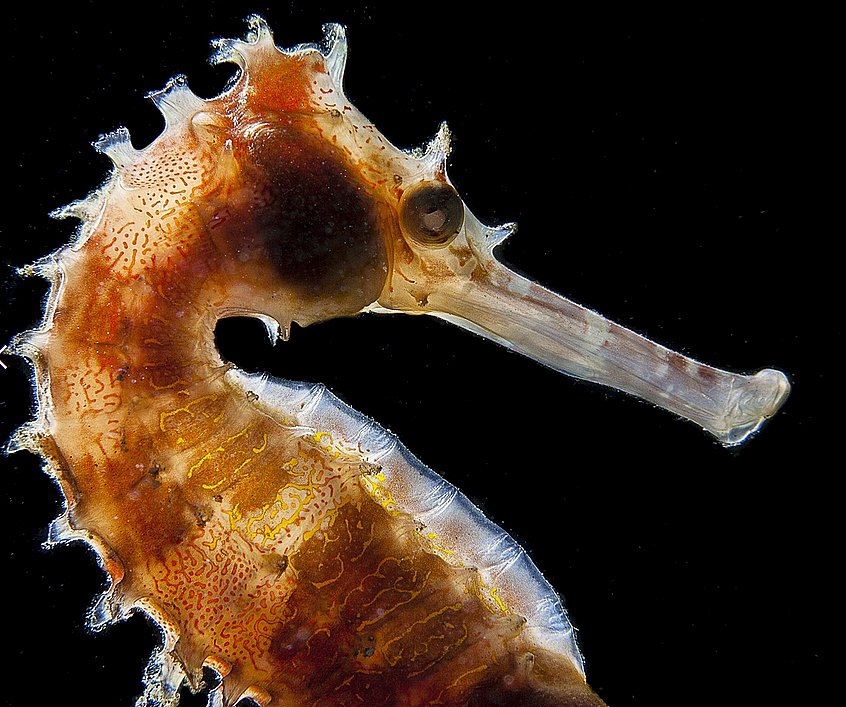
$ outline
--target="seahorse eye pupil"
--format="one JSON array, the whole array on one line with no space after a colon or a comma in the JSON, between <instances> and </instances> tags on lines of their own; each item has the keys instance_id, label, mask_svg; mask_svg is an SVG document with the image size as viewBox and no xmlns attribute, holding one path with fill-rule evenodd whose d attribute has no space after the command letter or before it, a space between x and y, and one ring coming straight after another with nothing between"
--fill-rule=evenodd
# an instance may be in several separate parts
<instances>
[{"instance_id":1,"label":"seahorse eye pupil","mask_svg":"<svg viewBox=\"0 0 846 707\"><path fill-rule=\"evenodd\" d=\"M447 217L443 210L439 208L432 208L423 215L422 222L425 229L434 232L438 232L442 231L447 221Z\"/></svg>"},{"instance_id":2,"label":"seahorse eye pupil","mask_svg":"<svg viewBox=\"0 0 846 707\"><path fill-rule=\"evenodd\" d=\"M460 230L464 221L464 205L454 188L445 182L434 180L428 180L419 183L406 191L400 201L400 226L407 237L421 244L432 246L442 246L450 242Z\"/></svg>"}]
</instances>

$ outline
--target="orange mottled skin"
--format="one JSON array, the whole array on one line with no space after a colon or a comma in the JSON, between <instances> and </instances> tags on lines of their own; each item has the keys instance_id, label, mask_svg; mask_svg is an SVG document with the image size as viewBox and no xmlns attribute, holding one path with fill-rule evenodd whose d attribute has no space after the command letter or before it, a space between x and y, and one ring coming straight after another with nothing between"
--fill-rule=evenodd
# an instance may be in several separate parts
<instances>
[{"instance_id":1,"label":"orange mottled skin","mask_svg":"<svg viewBox=\"0 0 846 707\"><path fill-rule=\"evenodd\" d=\"M275 705L601 705L570 660L534 646L522 633L524 619L510 610L495 610L481 598L477 570L449 564L432 547L413 518L389 506L372 491L380 470L367 463L364 452L317 430L302 430L295 415L271 414L265 402L232 384L214 346L213 329L220 316L257 310L285 324L356 314L391 285L393 263L411 258L397 226L397 199L403 190L378 149L358 154L341 126L345 105L334 105L325 56L316 50L283 55L266 40L241 45L243 72L228 92L191 110L175 109L161 138L139 153L123 145L112 180L94 199L96 217L89 219L77 246L60 254L62 277L49 327L31 336L50 383L46 426L35 443L51 461L68 499L68 524L96 546L113 581L113 605L144 608L162 623L193 686L204 663L223 674L224 705L244 694Z\"/></svg>"}]
</instances>

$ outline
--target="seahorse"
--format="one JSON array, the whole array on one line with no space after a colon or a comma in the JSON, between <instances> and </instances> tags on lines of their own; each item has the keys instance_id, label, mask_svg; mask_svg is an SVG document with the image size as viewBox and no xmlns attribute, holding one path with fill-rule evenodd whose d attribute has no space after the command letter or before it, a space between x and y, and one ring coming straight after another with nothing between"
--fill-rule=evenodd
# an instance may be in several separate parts
<instances>
[{"instance_id":1,"label":"seahorse","mask_svg":"<svg viewBox=\"0 0 846 707\"><path fill-rule=\"evenodd\" d=\"M94 549L111 582L90 613L95 627L143 611L162 629L162 646L151 657L138 707L175 706L182 684L199 691L205 666L221 676L208 701L218 707L249 698L262 705L604 705L588 685L572 626L555 592L515 540L482 515L460 491L415 458L393 435L343 403L325 388L246 373L222 360L214 345L215 322L232 315L257 317L273 339L286 338L291 326L368 313L431 314L502 344L557 370L635 394L699 424L726 445L740 444L780 407L790 390L786 376L769 368L750 376L721 371L668 350L506 269L494 251L514 225L485 226L466 207L446 174L451 139L445 125L424 148L406 152L395 147L349 102L342 87L347 41L340 25L327 26L323 43L279 50L264 20L252 16L245 40L219 40L215 60L237 64L237 75L218 97L201 100L180 76L150 96L165 118L165 130L149 146L136 150L124 128L104 136L95 145L115 163L105 185L55 214L81 220L74 242L23 270L48 277L52 286L41 326L17 336L11 349L31 361L38 414L17 432L9 448L37 451L63 491L67 508L49 529L52 541L84 541Z\"/></svg>"}]
</instances>

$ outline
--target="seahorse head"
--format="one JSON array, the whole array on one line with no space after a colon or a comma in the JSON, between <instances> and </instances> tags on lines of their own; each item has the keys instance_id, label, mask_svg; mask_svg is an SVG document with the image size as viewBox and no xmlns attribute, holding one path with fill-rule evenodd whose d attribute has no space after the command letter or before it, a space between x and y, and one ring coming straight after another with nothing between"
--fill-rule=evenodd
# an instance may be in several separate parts
<instances>
[{"instance_id":1,"label":"seahorse head","mask_svg":"<svg viewBox=\"0 0 846 707\"><path fill-rule=\"evenodd\" d=\"M102 243L102 266L123 279L143 279L166 297L201 303L217 317L239 314L262 318L272 331L369 310L440 313L437 300L462 281L485 276L492 249L511 229L485 227L471 215L447 177L446 164L451 142L445 124L423 149L401 150L391 144L347 99L342 86L347 41L340 25L327 25L324 44L278 49L265 22L254 16L246 40L219 40L213 61L234 62L240 70L220 96L205 100L194 95L181 75L150 97L165 117L166 129L149 147L135 150L125 128L102 137L95 145L115 162L114 175L104 190L62 212L88 215L109 203L100 220L115 224L99 231L109 237ZM188 280L199 289L190 293L168 291L169 284Z\"/></svg>"}]
</instances>

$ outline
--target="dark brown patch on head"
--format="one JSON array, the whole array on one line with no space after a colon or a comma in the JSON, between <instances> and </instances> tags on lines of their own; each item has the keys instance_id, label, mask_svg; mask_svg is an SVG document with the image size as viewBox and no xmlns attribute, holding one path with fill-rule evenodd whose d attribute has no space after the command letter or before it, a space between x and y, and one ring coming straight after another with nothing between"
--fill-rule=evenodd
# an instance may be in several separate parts
<instances>
[{"instance_id":1,"label":"dark brown patch on head","mask_svg":"<svg viewBox=\"0 0 846 707\"><path fill-rule=\"evenodd\" d=\"M298 291L301 295L317 297L353 290L367 290L372 302L381 289L385 278L386 251L378 220L379 206L372 192L356 174L338 149L323 139L281 122L250 144L244 159L243 179L254 197L233 220L236 227L229 235L237 239L244 236L236 231L242 228L266 254L283 284Z\"/></svg>"}]
</instances>

